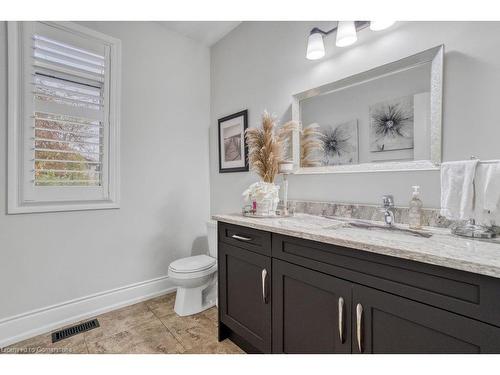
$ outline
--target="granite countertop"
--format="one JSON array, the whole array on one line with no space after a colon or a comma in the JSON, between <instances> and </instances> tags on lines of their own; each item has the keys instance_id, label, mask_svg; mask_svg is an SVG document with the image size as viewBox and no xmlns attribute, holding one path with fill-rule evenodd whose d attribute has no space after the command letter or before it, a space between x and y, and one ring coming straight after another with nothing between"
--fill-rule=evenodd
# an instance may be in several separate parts
<instances>
[{"instance_id":1,"label":"granite countertop","mask_svg":"<svg viewBox=\"0 0 500 375\"><path fill-rule=\"evenodd\" d=\"M259 218L245 217L239 214L212 215L214 220L305 239L352 248L369 252L451 268L494 277L500 278L500 240L488 241L458 237L451 234L449 229L425 227L424 231L433 234L430 238L416 236L405 233L376 229L357 228L348 226L345 218L326 217L303 214L297 214L293 217ZM408 228L404 224L397 227Z\"/></svg>"}]
</instances>

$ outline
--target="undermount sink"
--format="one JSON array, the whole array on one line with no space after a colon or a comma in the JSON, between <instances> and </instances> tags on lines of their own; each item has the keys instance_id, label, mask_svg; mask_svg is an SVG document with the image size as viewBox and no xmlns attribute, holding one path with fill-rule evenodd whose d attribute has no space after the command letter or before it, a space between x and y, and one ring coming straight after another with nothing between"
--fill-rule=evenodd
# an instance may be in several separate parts
<instances>
[{"instance_id":1,"label":"undermount sink","mask_svg":"<svg viewBox=\"0 0 500 375\"><path fill-rule=\"evenodd\" d=\"M416 236L426 238L430 238L433 234L425 231L424 231L398 227L399 226L380 224L376 223L372 221L368 221L353 219L342 218L336 217L327 217L339 221L344 221L347 225L352 227L365 229L372 230L379 229L384 230Z\"/></svg>"}]
</instances>

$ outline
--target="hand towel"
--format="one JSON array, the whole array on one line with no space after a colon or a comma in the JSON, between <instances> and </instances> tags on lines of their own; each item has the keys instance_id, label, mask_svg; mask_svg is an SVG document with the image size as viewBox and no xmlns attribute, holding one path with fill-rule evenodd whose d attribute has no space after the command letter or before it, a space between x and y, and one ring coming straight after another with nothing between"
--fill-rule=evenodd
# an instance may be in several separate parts
<instances>
[{"instance_id":1,"label":"hand towel","mask_svg":"<svg viewBox=\"0 0 500 375\"><path fill-rule=\"evenodd\" d=\"M484 205L484 209L490 211L493 213L498 211L498 207L500 199L500 162L494 162L490 164L480 165L486 170L485 175Z\"/></svg>"},{"instance_id":2,"label":"hand towel","mask_svg":"<svg viewBox=\"0 0 500 375\"><path fill-rule=\"evenodd\" d=\"M478 160L474 160L446 162L441 165L441 214L451 220L467 220L473 217L474 187L474 178Z\"/></svg>"},{"instance_id":3,"label":"hand towel","mask_svg":"<svg viewBox=\"0 0 500 375\"><path fill-rule=\"evenodd\" d=\"M489 226L496 224L500 224L500 211L499 207L500 195L500 163L487 163L483 164L479 163L476 169L475 183L475 197L474 218L478 224Z\"/></svg>"}]
</instances>

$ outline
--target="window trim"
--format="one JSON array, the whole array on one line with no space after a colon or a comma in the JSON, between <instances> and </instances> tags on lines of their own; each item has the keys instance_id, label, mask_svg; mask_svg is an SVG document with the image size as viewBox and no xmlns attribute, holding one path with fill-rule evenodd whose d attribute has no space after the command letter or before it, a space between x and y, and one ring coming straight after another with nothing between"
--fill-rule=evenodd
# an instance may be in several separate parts
<instances>
[{"instance_id":1,"label":"window trim","mask_svg":"<svg viewBox=\"0 0 500 375\"><path fill-rule=\"evenodd\" d=\"M24 22L18 21L9 21L7 29L8 55L8 117L7 136L8 140L7 155L8 162L7 183L7 214L86 210L120 208L120 113L121 91L121 40L112 37L71 22L41 22L66 31L99 40L110 46L109 110L108 171L108 184L102 188L107 189L106 198L101 200L81 200L41 202L23 200L24 178L23 152L25 147L22 143L25 125L23 121L23 102L22 98L24 90L22 78L23 72L23 61L21 57L22 49L20 28Z\"/></svg>"}]
</instances>

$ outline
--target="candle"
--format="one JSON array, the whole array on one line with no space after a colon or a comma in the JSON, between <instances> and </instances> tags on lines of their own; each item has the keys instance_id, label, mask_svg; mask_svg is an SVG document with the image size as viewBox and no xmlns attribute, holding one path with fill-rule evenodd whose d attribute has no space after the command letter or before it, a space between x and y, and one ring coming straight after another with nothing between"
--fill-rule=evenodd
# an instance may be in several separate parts
<instances>
[{"instance_id":1,"label":"candle","mask_svg":"<svg viewBox=\"0 0 500 375\"><path fill-rule=\"evenodd\" d=\"M288 174L288 173L292 173L294 168L294 164L290 162L284 162L286 163L281 163L279 166L279 173Z\"/></svg>"}]
</instances>

